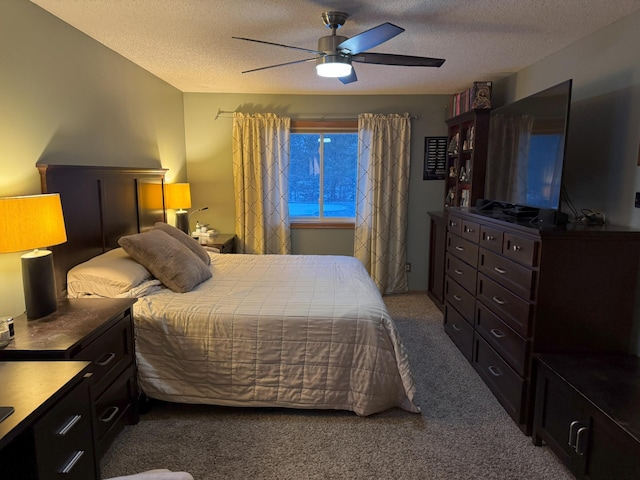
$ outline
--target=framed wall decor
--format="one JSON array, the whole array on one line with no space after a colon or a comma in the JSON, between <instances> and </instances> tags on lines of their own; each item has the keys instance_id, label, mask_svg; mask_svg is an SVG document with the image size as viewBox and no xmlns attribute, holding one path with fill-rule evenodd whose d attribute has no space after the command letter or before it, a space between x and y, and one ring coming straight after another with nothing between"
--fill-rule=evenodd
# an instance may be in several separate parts
<instances>
[{"instance_id":1,"label":"framed wall decor","mask_svg":"<svg viewBox=\"0 0 640 480\"><path fill-rule=\"evenodd\" d=\"M443 180L446 176L446 160L447 140L447 136L441 136L437 137L425 137L424 156L424 165L423 180Z\"/></svg>"}]
</instances>

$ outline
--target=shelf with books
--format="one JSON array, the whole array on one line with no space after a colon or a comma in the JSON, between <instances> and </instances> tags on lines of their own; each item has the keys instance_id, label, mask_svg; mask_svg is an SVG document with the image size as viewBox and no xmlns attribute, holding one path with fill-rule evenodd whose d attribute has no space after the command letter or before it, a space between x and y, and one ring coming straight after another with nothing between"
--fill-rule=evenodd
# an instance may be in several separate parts
<instances>
[{"instance_id":1,"label":"shelf with books","mask_svg":"<svg viewBox=\"0 0 640 480\"><path fill-rule=\"evenodd\" d=\"M487 158L487 147L490 109L479 109L469 111L447 120L448 132L447 166L448 174L445 187L445 206L471 206L479 199L483 198L484 187L485 169Z\"/></svg>"},{"instance_id":2,"label":"shelf with books","mask_svg":"<svg viewBox=\"0 0 640 480\"><path fill-rule=\"evenodd\" d=\"M449 107L449 116L454 117L466 112L479 109L491 109L491 103L492 81L477 81L469 88L464 91L452 95Z\"/></svg>"}]
</instances>

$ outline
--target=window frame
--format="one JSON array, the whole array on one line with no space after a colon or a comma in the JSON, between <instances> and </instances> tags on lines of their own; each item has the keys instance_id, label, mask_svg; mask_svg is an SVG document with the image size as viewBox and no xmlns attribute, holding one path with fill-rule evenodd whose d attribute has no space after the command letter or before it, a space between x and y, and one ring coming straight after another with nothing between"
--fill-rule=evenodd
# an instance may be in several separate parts
<instances>
[{"instance_id":1,"label":"window frame","mask_svg":"<svg viewBox=\"0 0 640 480\"><path fill-rule=\"evenodd\" d=\"M358 120L327 121L323 120L310 120L306 121L292 120L290 127L290 133L314 133L319 134L342 133L358 133ZM315 228L338 229L355 228L355 219L349 218L344 219L332 218L320 218L290 217L290 228ZM322 176L321 187L324 179L324 173Z\"/></svg>"}]
</instances>

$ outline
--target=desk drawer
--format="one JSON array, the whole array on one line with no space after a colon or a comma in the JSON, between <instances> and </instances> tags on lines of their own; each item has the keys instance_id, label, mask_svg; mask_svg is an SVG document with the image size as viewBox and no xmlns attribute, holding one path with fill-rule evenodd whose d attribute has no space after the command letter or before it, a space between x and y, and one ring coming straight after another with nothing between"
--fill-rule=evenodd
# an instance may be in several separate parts
<instances>
[{"instance_id":1,"label":"desk drawer","mask_svg":"<svg viewBox=\"0 0 640 480\"><path fill-rule=\"evenodd\" d=\"M472 360L473 338L473 327L452 307L445 302L444 330L449 336L470 363Z\"/></svg>"},{"instance_id":2,"label":"desk drawer","mask_svg":"<svg viewBox=\"0 0 640 480\"><path fill-rule=\"evenodd\" d=\"M74 359L91 361L94 383L94 396L99 397L104 391L123 370L133 362L133 348L131 319L130 315L124 314L123 318L97 339L81 351Z\"/></svg>"},{"instance_id":3,"label":"desk drawer","mask_svg":"<svg viewBox=\"0 0 640 480\"><path fill-rule=\"evenodd\" d=\"M452 234L447 234L447 251L464 261L468 264L475 268L477 267L478 247L477 245Z\"/></svg>"},{"instance_id":4,"label":"desk drawer","mask_svg":"<svg viewBox=\"0 0 640 480\"><path fill-rule=\"evenodd\" d=\"M521 376L526 376L529 352L529 342L519 336L493 313L480 302L476 302L475 328L482 336L511 367Z\"/></svg>"},{"instance_id":5,"label":"desk drawer","mask_svg":"<svg viewBox=\"0 0 640 480\"><path fill-rule=\"evenodd\" d=\"M129 421L135 407L132 403L136 397L137 387L134 368L130 367L118 380L111 385L95 403L96 421L96 433L98 458L101 458L112 441L127 423L134 423Z\"/></svg>"},{"instance_id":6,"label":"desk drawer","mask_svg":"<svg viewBox=\"0 0 640 480\"><path fill-rule=\"evenodd\" d=\"M534 283L536 272L531 269L518 264L502 256L481 248L479 252L478 263L478 270L508 289L524 299L529 300L534 300L535 287Z\"/></svg>"},{"instance_id":7,"label":"desk drawer","mask_svg":"<svg viewBox=\"0 0 640 480\"><path fill-rule=\"evenodd\" d=\"M468 291L475 296L477 277L477 270L451 254L447 254L445 268L447 274L453 279L454 279Z\"/></svg>"},{"instance_id":8,"label":"desk drawer","mask_svg":"<svg viewBox=\"0 0 640 480\"><path fill-rule=\"evenodd\" d=\"M490 279L481 273L478 273L477 287L476 294L478 299L491 310L505 323L520 335L525 338L530 335L531 326L533 314L533 304L527 302Z\"/></svg>"},{"instance_id":9,"label":"desk drawer","mask_svg":"<svg viewBox=\"0 0 640 480\"><path fill-rule=\"evenodd\" d=\"M38 465L39 479L60 479L85 480L95 478L96 468L94 461L94 452L91 412L88 380L83 380L77 387L60 401L39 421L34 426L35 450L38 456Z\"/></svg>"},{"instance_id":10,"label":"desk drawer","mask_svg":"<svg viewBox=\"0 0 640 480\"><path fill-rule=\"evenodd\" d=\"M445 300L459 312L471 325L473 324L475 301L475 296L471 294L456 282L445 276Z\"/></svg>"},{"instance_id":11,"label":"desk drawer","mask_svg":"<svg viewBox=\"0 0 640 480\"><path fill-rule=\"evenodd\" d=\"M511 417L518 423L522 423L522 404L524 388L524 381L516 372L512 370L502 358L476 333L474 337L474 345L473 366L489 387Z\"/></svg>"}]
</instances>

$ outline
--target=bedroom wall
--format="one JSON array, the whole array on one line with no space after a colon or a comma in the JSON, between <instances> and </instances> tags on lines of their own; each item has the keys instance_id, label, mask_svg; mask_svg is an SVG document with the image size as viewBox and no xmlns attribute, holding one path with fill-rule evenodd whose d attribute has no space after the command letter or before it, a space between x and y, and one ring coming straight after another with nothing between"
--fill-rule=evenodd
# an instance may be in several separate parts
<instances>
[{"instance_id":1,"label":"bedroom wall","mask_svg":"<svg viewBox=\"0 0 640 480\"><path fill-rule=\"evenodd\" d=\"M169 168L167 178L186 181L182 92L176 89L28 1L22 0L1 0L0 5L0 170L0 196L40 194L40 180L35 163L155 167ZM0 254L0 315L19 315L24 309L20 261L20 254Z\"/></svg>"},{"instance_id":2,"label":"bedroom wall","mask_svg":"<svg viewBox=\"0 0 640 480\"><path fill-rule=\"evenodd\" d=\"M640 10L515 74L494 84L494 104L501 105L531 94L570 78L573 82L570 125L563 181L573 202L578 210L585 208L604 212L608 221L614 224L640 229L640 208L634 208L635 192L640 192L640 56L637 49L640 44ZM634 321L634 330L630 343L630 351L640 357L640 284L639 280ZM629 288L621 284L620 288Z\"/></svg>"},{"instance_id":3,"label":"bedroom wall","mask_svg":"<svg viewBox=\"0 0 640 480\"><path fill-rule=\"evenodd\" d=\"M409 289L426 291L429 229L427 211L442 210L444 181L422 181L424 136L446 136L445 113L449 95L404 95L360 96L340 95L334 96L312 95L261 95L184 93L186 153L189 180L192 190L193 207L209 206L209 210L194 215L191 221L202 220L221 232L230 233L235 231L235 220L232 165L232 119L227 115L215 120L218 110L250 113L269 112L288 116L293 119L356 118L358 113L408 113L420 117L412 121L411 168L410 182L408 239L407 243L408 261L412 263L412 270L409 274ZM353 231L346 229L294 229L292 233L292 251L297 254L353 254Z\"/></svg>"}]
</instances>

